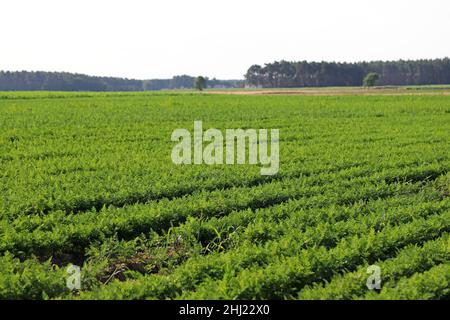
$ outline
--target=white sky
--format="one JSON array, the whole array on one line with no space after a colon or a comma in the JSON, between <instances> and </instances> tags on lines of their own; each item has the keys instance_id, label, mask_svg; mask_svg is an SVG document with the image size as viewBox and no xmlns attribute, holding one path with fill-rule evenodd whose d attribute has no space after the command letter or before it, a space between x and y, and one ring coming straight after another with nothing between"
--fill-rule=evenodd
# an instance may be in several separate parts
<instances>
[{"instance_id":1,"label":"white sky","mask_svg":"<svg viewBox=\"0 0 450 320\"><path fill-rule=\"evenodd\" d=\"M178 74L203 75L220 78L241 78L250 65L271 62L276 60L343 61L431 58L450 56L450 0L312 0L308 1L292 0L146 0L0 0L0 70L32 70L77 72L93 75L104 75L143 79L156 78L168 78Z\"/></svg>"}]
</instances>

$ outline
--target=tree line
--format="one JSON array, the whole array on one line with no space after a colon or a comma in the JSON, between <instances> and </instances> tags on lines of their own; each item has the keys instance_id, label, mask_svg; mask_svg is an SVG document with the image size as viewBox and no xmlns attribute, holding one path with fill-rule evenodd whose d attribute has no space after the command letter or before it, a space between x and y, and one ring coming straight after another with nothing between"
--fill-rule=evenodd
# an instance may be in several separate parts
<instances>
[{"instance_id":1,"label":"tree line","mask_svg":"<svg viewBox=\"0 0 450 320\"><path fill-rule=\"evenodd\" d=\"M190 89L194 88L198 89L195 81L199 78L201 78L205 81L203 85L204 87L215 88L235 88L244 86L244 80L221 80L214 78L211 79L207 77L194 77L186 75L179 76L175 76L171 79L163 79L143 80L143 86L144 90L152 90L175 89Z\"/></svg>"},{"instance_id":2,"label":"tree line","mask_svg":"<svg viewBox=\"0 0 450 320\"><path fill-rule=\"evenodd\" d=\"M16 72L0 71L0 91L33 91L37 90L54 91L141 91L171 89L190 89L194 88L196 77L186 75L176 76L171 79L138 80L112 77L100 77L62 72L34 72L22 71ZM205 78L205 86L212 87L232 88L245 85L243 80L221 80Z\"/></svg>"},{"instance_id":3,"label":"tree line","mask_svg":"<svg viewBox=\"0 0 450 320\"><path fill-rule=\"evenodd\" d=\"M252 65L245 74L245 78L248 85L260 87L303 87L326 86L361 86L366 75L370 73L376 73L380 76L377 81L377 85L416 85L439 84L450 84L450 58L443 59L382 61L360 62L355 63L325 62L310 62L304 61L294 62L282 61L265 64L263 67L259 65Z\"/></svg>"},{"instance_id":4,"label":"tree line","mask_svg":"<svg viewBox=\"0 0 450 320\"><path fill-rule=\"evenodd\" d=\"M61 72L32 72L22 71L18 72L0 71L0 91L35 90L62 91L142 91L142 81L109 77L98 77Z\"/></svg>"},{"instance_id":5,"label":"tree line","mask_svg":"<svg viewBox=\"0 0 450 320\"><path fill-rule=\"evenodd\" d=\"M327 62L310 62L304 61L294 62L282 61L265 64L264 66L252 65L245 75L245 83L250 86L263 87L303 87L326 86L361 86L367 74L377 74L376 85L416 85L439 84L450 84L450 58L443 59L423 60L378 61L353 63ZM62 91L139 91L173 89L191 89L197 86L196 81L197 77L186 75L176 76L170 79L139 80L113 77L100 77L62 72L32 72L22 71L16 72L0 71L0 91L35 90ZM226 80L210 79L205 77L203 87L208 88L235 88L244 86L244 80Z\"/></svg>"}]
</instances>

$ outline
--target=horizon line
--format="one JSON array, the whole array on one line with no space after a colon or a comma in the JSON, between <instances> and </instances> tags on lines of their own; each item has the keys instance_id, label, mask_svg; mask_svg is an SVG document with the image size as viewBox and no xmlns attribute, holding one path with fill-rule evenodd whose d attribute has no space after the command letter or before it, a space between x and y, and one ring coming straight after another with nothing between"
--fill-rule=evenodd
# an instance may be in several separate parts
<instances>
[{"instance_id":1,"label":"horizon line","mask_svg":"<svg viewBox=\"0 0 450 320\"><path fill-rule=\"evenodd\" d=\"M172 77L158 77L142 79L130 77L117 76L105 75L95 75L81 72L59 71L37 70L12 70L2 69L0 72L25 72L60 73L64 73L68 74L92 77L101 78L112 78L136 81L163 80L168 80L172 79L176 77L185 76L193 77L202 76L206 77L211 80L214 79L222 81L245 81L245 75L243 74L242 78L225 78L211 77L204 75L196 75L182 74L172 75ZM439 58L433 58L405 59L401 58L397 59L392 59L364 60L350 61L346 60L344 61L310 60L291 60L283 59L275 60L271 62L263 63L265 65L282 62L295 63L299 63L303 62L310 63L329 63L352 64L382 62L384 63L406 61L404 62L417 61L426 61L441 60L450 59L450 56L446 56ZM257 63L253 63L249 68L254 65L262 65Z\"/></svg>"}]
</instances>

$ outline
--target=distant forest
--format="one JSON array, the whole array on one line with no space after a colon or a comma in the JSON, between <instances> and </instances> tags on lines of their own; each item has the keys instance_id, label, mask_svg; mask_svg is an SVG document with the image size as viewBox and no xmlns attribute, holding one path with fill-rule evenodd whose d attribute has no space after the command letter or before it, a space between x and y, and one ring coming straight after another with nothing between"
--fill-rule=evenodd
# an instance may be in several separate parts
<instances>
[{"instance_id":1,"label":"distant forest","mask_svg":"<svg viewBox=\"0 0 450 320\"><path fill-rule=\"evenodd\" d=\"M426 60L373 61L369 62L347 63L325 62L306 62L308 61L294 62L282 61L267 64L263 67L259 65L254 65L249 68L245 76L247 85L259 87L306 87L329 86L361 86L364 76L371 72L375 72L381 75L376 85L416 85L439 84L450 84L450 58Z\"/></svg>"},{"instance_id":2,"label":"distant forest","mask_svg":"<svg viewBox=\"0 0 450 320\"><path fill-rule=\"evenodd\" d=\"M170 89L192 89L194 85L195 77L185 75L181 76L176 76L171 79L137 80L111 77L98 77L79 74L56 72L32 72L22 71L18 72L0 71L0 91L32 91L37 90L60 91L140 91ZM227 80L207 79L207 86L213 88L230 88L244 86L244 80Z\"/></svg>"},{"instance_id":3,"label":"distant forest","mask_svg":"<svg viewBox=\"0 0 450 320\"><path fill-rule=\"evenodd\" d=\"M152 90L175 89L191 89L194 87L195 77L185 75L180 76L175 76L171 79L163 79L143 80L143 90ZM244 86L244 80L219 80L214 78L212 79L206 78L206 83L209 88L235 88Z\"/></svg>"},{"instance_id":4,"label":"distant forest","mask_svg":"<svg viewBox=\"0 0 450 320\"><path fill-rule=\"evenodd\" d=\"M256 65L251 66L245 75L245 80L229 80L207 79L207 88L235 88L247 86L254 87L306 87L329 86L361 86L365 75L373 71L380 75L377 85L416 85L439 84L450 84L450 58L443 59L424 60L377 61L352 63L320 62L309 62L305 61L295 62L282 61L265 64L264 66ZM195 77L186 75L176 76L171 79L138 80L110 77L100 77L61 72L32 72L22 71L16 72L0 71L0 91L37 90L60 91L139 91L173 89L190 89L194 87Z\"/></svg>"}]
</instances>

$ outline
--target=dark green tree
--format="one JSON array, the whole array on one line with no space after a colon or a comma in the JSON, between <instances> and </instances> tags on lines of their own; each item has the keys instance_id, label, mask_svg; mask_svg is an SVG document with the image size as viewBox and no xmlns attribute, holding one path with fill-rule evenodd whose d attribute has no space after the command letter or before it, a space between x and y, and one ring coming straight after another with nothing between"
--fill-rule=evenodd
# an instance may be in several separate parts
<instances>
[{"instance_id":1,"label":"dark green tree","mask_svg":"<svg viewBox=\"0 0 450 320\"><path fill-rule=\"evenodd\" d=\"M195 89L201 91L205 88L206 88L206 78L202 76L198 76L195 80L194 85Z\"/></svg>"},{"instance_id":2,"label":"dark green tree","mask_svg":"<svg viewBox=\"0 0 450 320\"><path fill-rule=\"evenodd\" d=\"M378 79L380 78L380 75L378 73L374 72L370 72L364 77L363 82L364 87L373 87Z\"/></svg>"}]
</instances>

